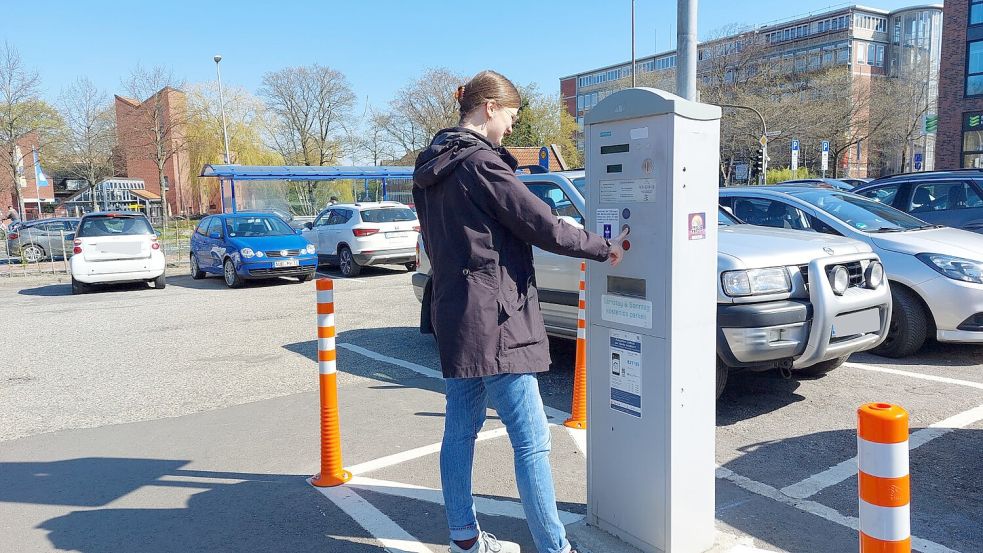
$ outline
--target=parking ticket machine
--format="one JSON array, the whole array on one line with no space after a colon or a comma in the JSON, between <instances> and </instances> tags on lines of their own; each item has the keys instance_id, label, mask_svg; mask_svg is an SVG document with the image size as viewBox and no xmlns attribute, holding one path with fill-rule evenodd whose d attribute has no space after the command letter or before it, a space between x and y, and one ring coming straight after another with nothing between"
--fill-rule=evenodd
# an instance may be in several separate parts
<instances>
[{"instance_id":1,"label":"parking ticket machine","mask_svg":"<svg viewBox=\"0 0 983 553\"><path fill-rule=\"evenodd\" d=\"M585 115L587 214L588 228L613 239L627 226L626 255L621 265L588 264L587 285L588 413L588 522L649 553L701 553L714 545L715 325L717 285L717 221L720 108L687 100L657 89L634 88L612 93Z\"/></svg>"}]
</instances>

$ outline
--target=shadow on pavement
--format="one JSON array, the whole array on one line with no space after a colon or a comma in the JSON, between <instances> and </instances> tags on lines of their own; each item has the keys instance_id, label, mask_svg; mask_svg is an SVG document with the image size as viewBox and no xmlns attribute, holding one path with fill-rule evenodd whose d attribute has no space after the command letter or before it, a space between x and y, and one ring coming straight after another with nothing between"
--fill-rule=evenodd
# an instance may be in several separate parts
<instances>
[{"instance_id":1,"label":"shadow on pavement","mask_svg":"<svg viewBox=\"0 0 983 553\"><path fill-rule=\"evenodd\" d=\"M218 275L209 275L202 279L197 280L193 279L188 275L183 274L176 276L169 276L167 280L168 284L176 287L199 290L223 290L228 289L222 277ZM294 278L275 278L273 279L253 279L245 280L243 288L279 286L293 284L302 284Z\"/></svg>"},{"instance_id":2,"label":"shadow on pavement","mask_svg":"<svg viewBox=\"0 0 983 553\"><path fill-rule=\"evenodd\" d=\"M22 289L18 291L19 295L46 297L68 296L72 295L71 284L51 284L30 288Z\"/></svg>"},{"instance_id":3,"label":"shadow on pavement","mask_svg":"<svg viewBox=\"0 0 983 553\"><path fill-rule=\"evenodd\" d=\"M765 372L743 372L730 374L723 393L716 403L716 426L727 426L773 412L794 403L802 402L806 398L794 392L800 385L796 377L786 379L779 376L775 370Z\"/></svg>"},{"instance_id":4,"label":"shadow on pavement","mask_svg":"<svg viewBox=\"0 0 983 553\"><path fill-rule=\"evenodd\" d=\"M406 270L406 268L399 265L383 265L381 266L362 266L360 274L356 277L352 277L353 280L368 279L403 274L408 277L413 273ZM319 277L327 277L335 279L342 279L349 278L343 276L338 267L323 264L318 267L317 273Z\"/></svg>"},{"instance_id":5,"label":"shadow on pavement","mask_svg":"<svg viewBox=\"0 0 983 553\"><path fill-rule=\"evenodd\" d=\"M0 501L86 507L48 520L39 525L55 548L90 553L112 553L124 551L151 553L202 551L268 552L273 551L324 551L361 553L378 552L379 547L330 537L343 536L371 540L359 526L309 485L302 475L251 474L181 470L187 460L103 458L82 458L62 461L27 463L0 463ZM185 508L169 509L139 508L98 508L144 487L169 487L179 494L189 494ZM229 479L244 481L229 484ZM193 476L194 481L182 480Z\"/></svg>"}]
</instances>

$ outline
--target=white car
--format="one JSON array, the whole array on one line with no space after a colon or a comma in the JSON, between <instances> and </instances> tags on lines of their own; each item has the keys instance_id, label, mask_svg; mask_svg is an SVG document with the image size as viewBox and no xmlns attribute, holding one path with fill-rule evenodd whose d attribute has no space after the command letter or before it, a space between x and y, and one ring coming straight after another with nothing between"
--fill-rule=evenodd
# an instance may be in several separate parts
<instances>
[{"instance_id":1,"label":"white car","mask_svg":"<svg viewBox=\"0 0 983 553\"><path fill-rule=\"evenodd\" d=\"M313 223L304 224L303 236L315 246L320 261L337 264L345 277L356 277L365 265L402 264L411 272L416 268L416 243L420 228L418 219L414 211L404 204L396 202L364 202L352 204L338 204L330 206L320 213Z\"/></svg>"},{"instance_id":2,"label":"white car","mask_svg":"<svg viewBox=\"0 0 983 553\"><path fill-rule=\"evenodd\" d=\"M153 283L156 289L163 289L165 285L165 257L155 232L144 214L123 212L106 212L85 215L80 222L75 236L73 254L70 260L73 294L85 293L91 284L144 281Z\"/></svg>"}]
</instances>

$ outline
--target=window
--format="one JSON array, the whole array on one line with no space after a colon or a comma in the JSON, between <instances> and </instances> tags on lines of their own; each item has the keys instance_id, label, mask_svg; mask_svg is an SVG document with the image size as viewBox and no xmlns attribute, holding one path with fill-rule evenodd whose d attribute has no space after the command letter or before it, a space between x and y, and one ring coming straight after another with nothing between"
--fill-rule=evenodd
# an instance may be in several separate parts
<instances>
[{"instance_id":1,"label":"window","mask_svg":"<svg viewBox=\"0 0 983 553\"><path fill-rule=\"evenodd\" d=\"M976 96L983 95L983 41L974 41L968 43L965 96Z\"/></svg>"},{"instance_id":2,"label":"window","mask_svg":"<svg viewBox=\"0 0 983 553\"><path fill-rule=\"evenodd\" d=\"M549 183L530 183L528 187L530 191L550 207L554 215L559 216L566 216L575 220L578 224L583 225L584 223L583 217L565 193L556 185Z\"/></svg>"},{"instance_id":3,"label":"window","mask_svg":"<svg viewBox=\"0 0 983 553\"><path fill-rule=\"evenodd\" d=\"M332 209L325 224L328 225L337 225L346 223L352 218L352 211L345 209Z\"/></svg>"},{"instance_id":4,"label":"window","mask_svg":"<svg viewBox=\"0 0 983 553\"><path fill-rule=\"evenodd\" d=\"M94 216L84 218L77 237L91 237L133 235L148 235L154 233L145 217L141 217L109 215L105 216Z\"/></svg>"},{"instance_id":5,"label":"window","mask_svg":"<svg viewBox=\"0 0 983 553\"><path fill-rule=\"evenodd\" d=\"M865 190L857 193L880 203L892 206L901 185L897 184L891 184L872 189Z\"/></svg>"},{"instance_id":6,"label":"window","mask_svg":"<svg viewBox=\"0 0 983 553\"><path fill-rule=\"evenodd\" d=\"M207 233L208 237L216 233L220 238L222 235L222 227L221 220L217 218L210 218Z\"/></svg>"},{"instance_id":7,"label":"window","mask_svg":"<svg viewBox=\"0 0 983 553\"><path fill-rule=\"evenodd\" d=\"M856 60L857 64L862 64L866 62L865 56L866 58L867 48L863 48L863 44L858 44Z\"/></svg>"},{"instance_id":8,"label":"window","mask_svg":"<svg viewBox=\"0 0 983 553\"><path fill-rule=\"evenodd\" d=\"M279 217L263 216L239 216L226 218L226 227L229 237L237 237L281 236L295 234L295 231Z\"/></svg>"},{"instance_id":9,"label":"window","mask_svg":"<svg viewBox=\"0 0 983 553\"><path fill-rule=\"evenodd\" d=\"M734 200L734 213L738 219L750 224L762 226L800 230L808 229L808 220L805 214L798 209L779 201L760 198L739 198Z\"/></svg>"},{"instance_id":10,"label":"window","mask_svg":"<svg viewBox=\"0 0 983 553\"><path fill-rule=\"evenodd\" d=\"M867 63L871 65L876 65L876 44L867 44Z\"/></svg>"},{"instance_id":11,"label":"window","mask_svg":"<svg viewBox=\"0 0 983 553\"><path fill-rule=\"evenodd\" d=\"M577 98L577 110L581 112L584 108L584 99L583 95L578 95Z\"/></svg>"},{"instance_id":12,"label":"window","mask_svg":"<svg viewBox=\"0 0 983 553\"><path fill-rule=\"evenodd\" d=\"M920 213L975 208L983 206L983 201L974 188L968 183L960 181L945 181L916 185L908 209L912 213Z\"/></svg>"},{"instance_id":13,"label":"window","mask_svg":"<svg viewBox=\"0 0 983 553\"><path fill-rule=\"evenodd\" d=\"M963 121L962 168L983 168L983 113L977 112L963 113Z\"/></svg>"},{"instance_id":14,"label":"window","mask_svg":"<svg viewBox=\"0 0 983 553\"><path fill-rule=\"evenodd\" d=\"M361 220L366 223L386 223L415 221L417 218L415 213L411 210L407 208L388 207L377 209L368 209L360 211Z\"/></svg>"},{"instance_id":15,"label":"window","mask_svg":"<svg viewBox=\"0 0 983 553\"><path fill-rule=\"evenodd\" d=\"M971 0L969 19L968 24L971 26L983 23L983 0Z\"/></svg>"},{"instance_id":16,"label":"window","mask_svg":"<svg viewBox=\"0 0 983 553\"><path fill-rule=\"evenodd\" d=\"M884 45L877 45L876 50L876 66L880 67L884 67L884 59L885 49Z\"/></svg>"}]
</instances>

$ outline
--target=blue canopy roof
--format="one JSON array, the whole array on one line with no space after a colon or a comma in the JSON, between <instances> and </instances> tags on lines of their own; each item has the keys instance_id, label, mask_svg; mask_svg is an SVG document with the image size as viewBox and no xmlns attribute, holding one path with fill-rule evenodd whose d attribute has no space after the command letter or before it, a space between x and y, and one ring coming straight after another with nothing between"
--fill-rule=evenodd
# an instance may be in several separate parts
<instances>
[{"instance_id":1,"label":"blue canopy roof","mask_svg":"<svg viewBox=\"0 0 983 553\"><path fill-rule=\"evenodd\" d=\"M311 180L315 181L326 180L353 179L411 179L414 167L407 166L260 166L213 164L206 164L202 169L200 177L217 177L221 179L232 179L237 181L252 180Z\"/></svg>"}]
</instances>

